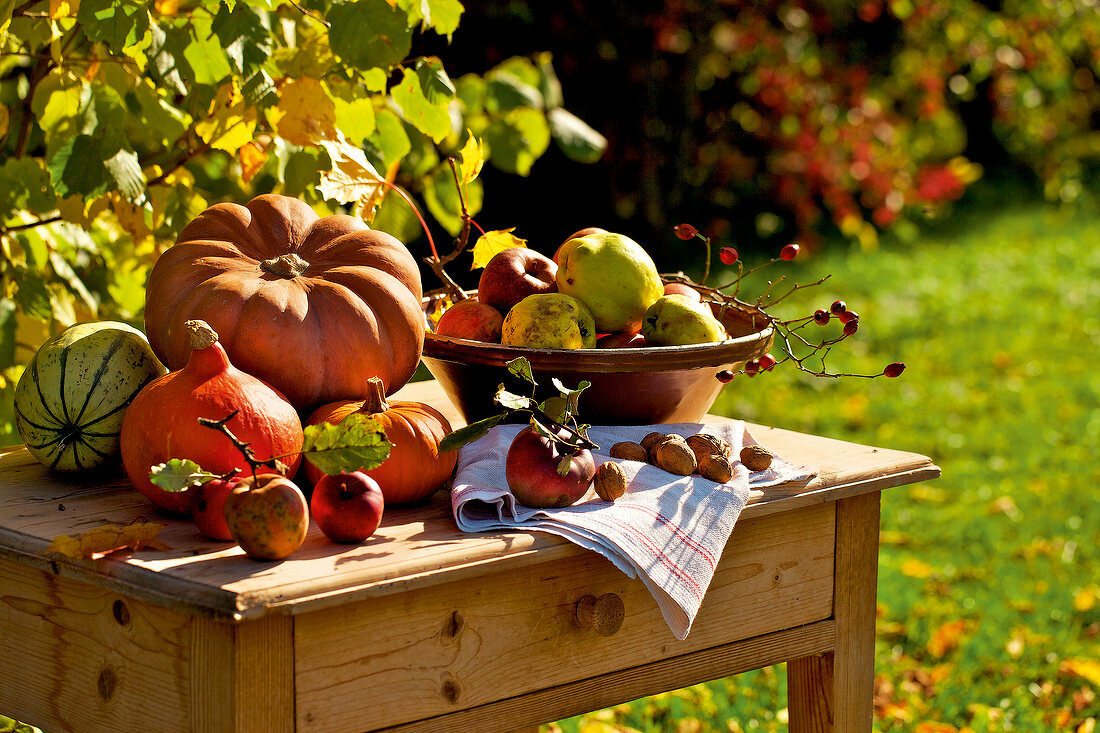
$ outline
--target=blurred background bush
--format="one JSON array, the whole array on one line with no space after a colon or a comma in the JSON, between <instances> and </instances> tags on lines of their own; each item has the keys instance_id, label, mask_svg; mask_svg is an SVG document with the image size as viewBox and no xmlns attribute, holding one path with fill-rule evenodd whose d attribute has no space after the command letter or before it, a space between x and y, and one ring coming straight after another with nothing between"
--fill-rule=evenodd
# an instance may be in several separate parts
<instances>
[{"instance_id":1,"label":"blurred background bush","mask_svg":"<svg viewBox=\"0 0 1100 733\"><path fill-rule=\"evenodd\" d=\"M550 50L570 108L608 138L608 149L594 168L580 168L552 150L536 164L527 179L500 184L487 172L485 212L489 225L518 224L533 246L550 248L579 226L595 225L631 233L656 251L675 246L670 227L689 220L723 243L776 245L795 239L813 245L835 234L874 249L882 231L912 239L927 216L942 216L981 175L1022 179L1040 185L1049 200L1072 203L1087 192L1100 156L1100 8L1095 0L827 0L823 2L709 2L685 0L538 3L528 0L469 5L460 31L444 53L457 73L536 48Z\"/></svg>"}]
</instances>

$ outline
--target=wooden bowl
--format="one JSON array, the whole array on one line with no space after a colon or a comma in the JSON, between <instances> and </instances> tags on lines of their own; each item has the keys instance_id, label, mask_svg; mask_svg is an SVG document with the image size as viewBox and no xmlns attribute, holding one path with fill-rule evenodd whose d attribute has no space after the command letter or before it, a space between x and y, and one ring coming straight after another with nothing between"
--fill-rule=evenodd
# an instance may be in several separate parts
<instances>
[{"instance_id":1,"label":"wooden bowl","mask_svg":"<svg viewBox=\"0 0 1100 733\"><path fill-rule=\"evenodd\" d=\"M565 350L522 348L426 333L422 360L468 423L502 412L503 408L493 399L501 383L514 393L531 396L531 385L509 373L505 363L523 355L530 361L538 387L534 396L540 400L558 394L551 381L554 376L571 389L584 379L592 384L580 395L578 420L590 424L646 425L659 423L698 422L709 411L724 385L715 376L723 370L740 370L746 362L767 353L773 342L773 329L756 309L727 309L722 313L712 305L733 338L724 342L683 346ZM425 300L425 310L432 308L430 300Z\"/></svg>"}]
</instances>

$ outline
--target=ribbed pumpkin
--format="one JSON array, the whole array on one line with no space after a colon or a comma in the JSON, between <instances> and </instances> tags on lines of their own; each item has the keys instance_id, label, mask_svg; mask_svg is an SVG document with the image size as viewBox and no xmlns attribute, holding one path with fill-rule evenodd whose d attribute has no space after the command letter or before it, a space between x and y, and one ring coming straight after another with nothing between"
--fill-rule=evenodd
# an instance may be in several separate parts
<instances>
[{"instance_id":1,"label":"ribbed pumpkin","mask_svg":"<svg viewBox=\"0 0 1100 733\"><path fill-rule=\"evenodd\" d=\"M322 423L338 424L349 415L356 413L368 415L379 421L391 446L390 455L377 467L365 472L380 485L386 506L415 503L429 497L447 481L456 467L457 451L439 453L439 442L452 430L447 419L433 407L416 401L386 401L381 380L371 379L367 399L355 401L340 401L319 407L306 421L309 426ZM307 455L302 470L312 486L325 474L310 463Z\"/></svg>"},{"instance_id":2,"label":"ribbed pumpkin","mask_svg":"<svg viewBox=\"0 0 1100 733\"><path fill-rule=\"evenodd\" d=\"M422 285L416 260L399 240L383 232L372 230L358 218L342 215L319 217L310 206L293 197L270 194L253 198L246 206L224 202L209 207L183 229L176 244L158 258L147 281L145 327L154 351L171 370L183 366L191 350L183 324L190 319L203 319L222 335L222 344L234 365L276 387L301 411L337 400L362 398L369 377L380 377L390 394L406 384L419 364L425 328L421 303Z\"/></svg>"},{"instance_id":3,"label":"ribbed pumpkin","mask_svg":"<svg viewBox=\"0 0 1100 733\"><path fill-rule=\"evenodd\" d=\"M119 461L119 434L125 412L140 389L152 379L166 373L141 332L125 323L104 321L74 324L46 341L37 351L17 383L14 399L15 425L29 452L44 465L57 471L80 471Z\"/></svg>"},{"instance_id":4,"label":"ribbed pumpkin","mask_svg":"<svg viewBox=\"0 0 1100 733\"><path fill-rule=\"evenodd\" d=\"M259 461L281 456L287 467L286 476L293 476L300 464L304 433L297 412L282 394L264 382L236 368L218 341L218 334L202 321L193 321L186 324L193 348L190 359L183 368L153 380L135 397L122 423L121 448L124 469L134 486L157 506L172 512L186 514L192 509L186 492L167 492L149 481L150 467L173 458L190 459L209 472L221 474L237 469L248 473L248 465L241 453L227 436L198 422L199 417L220 420L237 411L226 426L239 439L249 445Z\"/></svg>"}]
</instances>

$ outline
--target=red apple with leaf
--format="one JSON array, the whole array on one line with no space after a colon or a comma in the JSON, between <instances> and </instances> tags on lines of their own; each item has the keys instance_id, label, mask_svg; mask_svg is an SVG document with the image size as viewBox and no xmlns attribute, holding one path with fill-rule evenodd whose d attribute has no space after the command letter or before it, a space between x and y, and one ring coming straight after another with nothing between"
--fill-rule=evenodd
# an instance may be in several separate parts
<instances>
[{"instance_id":1,"label":"red apple with leaf","mask_svg":"<svg viewBox=\"0 0 1100 733\"><path fill-rule=\"evenodd\" d=\"M219 477L190 488L186 492L190 498L191 516L196 526L205 537L219 541L229 541L233 539L225 519L224 508L226 500L239 480L239 476Z\"/></svg>"},{"instance_id":2,"label":"red apple with leaf","mask_svg":"<svg viewBox=\"0 0 1100 733\"><path fill-rule=\"evenodd\" d=\"M502 314L506 314L511 307L529 295L557 291L556 277L557 265L548 257L530 248L517 246L504 249L493 256L485 265L478 284L478 300L497 309Z\"/></svg>"},{"instance_id":3,"label":"red apple with leaf","mask_svg":"<svg viewBox=\"0 0 1100 733\"><path fill-rule=\"evenodd\" d=\"M585 448L574 451L554 439L534 425L529 425L519 432L511 443L506 458L506 478L509 489L520 503L531 508L558 508L572 505L586 493L595 472L595 466L591 451ZM556 431L559 439L567 439L566 431Z\"/></svg>"}]
</instances>

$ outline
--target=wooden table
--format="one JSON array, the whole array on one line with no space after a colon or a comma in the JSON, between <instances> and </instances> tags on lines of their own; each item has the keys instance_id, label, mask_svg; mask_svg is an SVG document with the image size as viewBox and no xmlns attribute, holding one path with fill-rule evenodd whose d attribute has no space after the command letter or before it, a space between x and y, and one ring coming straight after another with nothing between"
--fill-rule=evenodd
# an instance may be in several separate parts
<instances>
[{"instance_id":1,"label":"wooden table","mask_svg":"<svg viewBox=\"0 0 1100 733\"><path fill-rule=\"evenodd\" d=\"M0 660L0 712L49 731L158 731L496 731L522 728L774 663L787 662L791 731L871 731L880 490L937 477L940 471L927 457L752 425L755 437L788 459L817 466L820 474L807 483L770 489L747 505L731 537L690 636L676 641L641 580L629 579L599 555L540 532L459 533L444 491L419 508L387 509L382 528L363 545L330 544L313 526L304 547L282 563L250 560L234 545L205 541L190 522L159 516L120 474L65 479L49 474L21 448L0 450ZM142 517L166 523L159 536L171 548L96 560L73 560L45 552L53 537ZM578 625L574 612L581 596L610 594L622 599L626 618L617 633L607 637ZM434 382L409 384L399 397L431 402L461 423Z\"/></svg>"}]
</instances>

